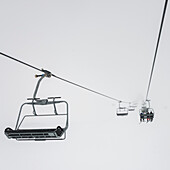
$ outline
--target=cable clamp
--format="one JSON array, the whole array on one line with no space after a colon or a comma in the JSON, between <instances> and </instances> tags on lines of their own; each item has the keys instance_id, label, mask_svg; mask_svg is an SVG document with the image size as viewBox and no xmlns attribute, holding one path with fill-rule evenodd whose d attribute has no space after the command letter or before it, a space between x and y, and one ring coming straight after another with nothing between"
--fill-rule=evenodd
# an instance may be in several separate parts
<instances>
[{"instance_id":1,"label":"cable clamp","mask_svg":"<svg viewBox=\"0 0 170 170\"><path fill-rule=\"evenodd\" d=\"M45 76L43 77L47 77L49 78L53 75L52 74L51 72L47 70L41 69L42 73L43 72L45 73L40 75L35 75L35 78Z\"/></svg>"},{"instance_id":2,"label":"cable clamp","mask_svg":"<svg viewBox=\"0 0 170 170\"><path fill-rule=\"evenodd\" d=\"M53 75L52 74L50 71L42 69L42 71L46 74L44 75L49 78Z\"/></svg>"}]
</instances>

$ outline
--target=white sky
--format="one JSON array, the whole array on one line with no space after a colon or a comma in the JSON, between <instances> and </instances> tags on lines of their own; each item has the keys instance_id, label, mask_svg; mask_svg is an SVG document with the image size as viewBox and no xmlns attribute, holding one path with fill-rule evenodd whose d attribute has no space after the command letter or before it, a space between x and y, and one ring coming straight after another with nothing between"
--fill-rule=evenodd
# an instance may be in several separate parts
<instances>
[{"instance_id":1,"label":"white sky","mask_svg":"<svg viewBox=\"0 0 170 170\"><path fill-rule=\"evenodd\" d=\"M138 101L139 105L145 97L158 32L164 3L163 0L158 1L150 0L136 0L122 1L100 0L80 1L76 0L54 1L36 0L24 1L18 0L14 1L4 0L0 0L0 45L1 51L40 68L48 69L57 75L87 87L106 94L121 100ZM39 72L0 56L0 70L1 74L0 93L0 107L1 111L0 118L0 169L7 170L13 169L22 170L28 170L32 169L41 170L51 169L70 170L89 170L94 169L101 170L105 169L128 170L152 170L170 170L169 157L170 152L169 115L170 106L169 103L170 85L169 72L170 38L170 13L168 7L164 25L149 96L151 100L151 104L155 111L155 118L153 123L143 124L139 124L139 108L134 112L130 113L128 117L121 118L116 116L115 111L118 103L92 93L82 90L59 80L53 78L43 81L42 85L38 94L39 97L55 96L53 95L61 96L68 101L70 107L69 118L69 128L67 132L67 138L65 141L41 142L18 142L14 140L8 140L4 134L4 130L7 126L14 128L20 105L25 102L27 97L32 97L36 81L34 75Z\"/></svg>"}]
</instances>

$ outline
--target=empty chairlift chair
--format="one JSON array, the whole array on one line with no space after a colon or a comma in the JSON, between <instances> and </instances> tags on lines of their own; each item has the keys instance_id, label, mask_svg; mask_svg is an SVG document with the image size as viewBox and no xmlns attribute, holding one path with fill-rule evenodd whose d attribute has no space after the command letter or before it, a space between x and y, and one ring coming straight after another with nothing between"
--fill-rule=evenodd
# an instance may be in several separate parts
<instances>
[{"instance_id":1,"label":"empty chairlift chair","mask_svg":"<svg viewBox=\"0 0 170 170\"><path fill-rule=\"evenodd\" d=\"M131 105L133 104L129 103L128 111L132 112L135 111L136 105Z\"/></svg>"},{"instance_id":2,"label":"empty chairlift chair","mask_svg":"<svg viewBox=\"0 0 170 170\"><path fill-rule=\"evenodd\" d=\"M129 108L125 107L120 106L121 101L120 103L119 101L119 106L116 111L117 116L127 116L128 114L128 109Z\"/></svg>"},{"instance_id":3,"label":"empty chairlift chair","mask_svg":"<svg viewBox=\"0 0 170 170\"><path fill-rule=\"evenodd\" d=\"M51 140L62 140L66 138L66 131L68 127L68 103L65 101L60 99L60 97L50 97L46 99L42 99L36 98L36 96L41 80L45 77L51 77L51 74L47 71L46 70L45 74L41 75L36 87L33 98L27 100L32 100L29 102L27 102L21 105L18 117L15 128L14 130L10 128L9 127L5 129L5 134L9 139L24 140L32 140L36 141ZM21 126L26 118L34 118L34 119L38 117L47 117L50 116L55 117L59 118L59 117L64 119L64 124L65 124L62 128L59 124L57 127L57 125L53 128L30 128L32 127L25 129L26 128L21 128ZM37 105L38 106L41 107L49 105L54 108L52 109L54 110L53 113L45 114L38 114L36 110ZM26 105L30 105L33 110L33 114L31 115L25 115L21 120L21 115L23 108ZM64 111L59 113L57 110L57 106L61 104L65 105L64 106Z\"/></svg>"}]
</instances>

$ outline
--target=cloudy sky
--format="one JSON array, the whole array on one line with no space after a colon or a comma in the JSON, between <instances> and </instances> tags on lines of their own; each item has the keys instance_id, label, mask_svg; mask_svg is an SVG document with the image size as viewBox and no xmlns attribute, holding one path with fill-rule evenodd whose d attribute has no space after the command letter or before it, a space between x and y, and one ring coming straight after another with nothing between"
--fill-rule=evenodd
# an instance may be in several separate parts
<instances>
[{"instance_id":1,"label":"cloudy sky","mask_svg":"<svg viewBox=\"0 0 170 170\"><path fill-rule=\"evenodd\" d=\"M130 170L153 170L169 170L170 138L169 130L170 126L169 121L170 117L169 112L170 108L169 101L170 88L169 68L170 42L170 13L167 7L167 11L160 44L150 91L148 96L151 101L151 105L155 112L155 118L153 123L149 123L139 124L139 111L142 102L145 98L160 22L164 4L163 0L156 1L152 0L131 0L127 1L103 0L88 0L84 1L72 0L73 1L66 0L62 1L54 0L47 1L43 0L36 0L24 1L18 0L14 1L6 0L0 0L0 51L6 53L37 67L47 69L59 76L84 86L121 100L130 101L134 101L138 103L137 109L126 117L116 117L116 109L119 103L81 89L74 86L53 78L44 80L39 91L38 96L44 98L50 96L60 96L69 103L69 127L67 133L67 137L65 141L32 142L18 142L14 140L8 140L4 133L4 129L9 126L14 129L20 105L25 102L28 97L32 97L33 91L37 80L33 76L39 72L32 69L0 56L0 70L1 74L0 93L0 107L1 111L0 118L0 167L4 170L16 169L21 170L28 170L32 169L41 170L51 169L68 170L89 170L94 169L101 170L105 169Z\"/></svg>"}]
</instances>

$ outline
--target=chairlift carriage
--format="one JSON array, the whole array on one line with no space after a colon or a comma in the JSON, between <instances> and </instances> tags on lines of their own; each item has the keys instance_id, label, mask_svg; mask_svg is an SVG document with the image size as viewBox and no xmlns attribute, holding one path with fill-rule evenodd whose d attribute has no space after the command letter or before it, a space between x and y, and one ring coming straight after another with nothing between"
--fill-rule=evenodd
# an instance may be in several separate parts
<instances>
[{"instance_id":1,"label":"chairlift carriage","mask_svg":"<svg viewBox=\"0 0 170 170\"><path fill-rule=\"evenodd\" d=\"M10 128L9 127L5 129L5 135L10 139L15 139L20 141L23 140L32 140L36 141L51 140L62 140L66 138L66 131L68 127L68 104L66 101L59 99L62 97L49 97L46 99L42 99L36 98L36 96L41 80L45 77L51 77L51 73L45 70L44 69L45 74L36 76L40 78L37 83L33 98L31 98L27 99L32 101L28 102L27 102L21 105L17 120L16 125L14 130ZM65 120L64 127L62 127L59 125L53 128L30 128L24 129L26 128L21 128L21 126L26 118L30 118L31 117L35 119L35 118L40 117L49 117L47 116L57 117L57 118L61 117ZM48 105L53 107L53 113L45 114L41 114L37 113L36 108L38 106L48 106ZM25 106L27 105L31 106L33 111L33 115L25 115L21 120L21 114L24 106ZM65 105L64 106L64 111L59 113L57 110L57 106L61 104Z\"/></svg>"},{"instance_id":2,"label":"chairlift carriage","mask_svg":"<svg viewBox=\"0 0 170 170\"><path fill-rule=\"evenodd\" d=\"M133 104L129 103L128 111L132 112L135 111L136 105L131 105Z\"/></svg>"},{"instance_id":3,"label":"chairlift carriage","mask_svg":"<svg viewBox=\"0 0 170 170\"><path fill-rule=\"evenodd\" d=\"M140 122L145 122L145 120L148 122L152 122L154 117L154 111L151 107L150 109L150 100L146 100L146 103L145 101L142 107L139 112L140 112Z\"/></svg>"},{"instance_id":4,"label":"chairlift carriage","mask_svg":"<svg viewBox=\"0 0 170 170\"><path fill-rule=\"evenodd\" d=\"M117 116L127 116L128 114L128 109L129 108L120 106L121 101L119 101L119 107L118 107L116 112Z\"/></svg>"},{"instance_id":5,"label":"chairlift carriage","mask_svg":"<svg viewBox=\"0 0 170 170\"><path fill-rule=\"evenodd\" d=\"M132 112L135 111L135 108L131 106L128 108L128 111Z\"/></svg>"}]
</instances>

